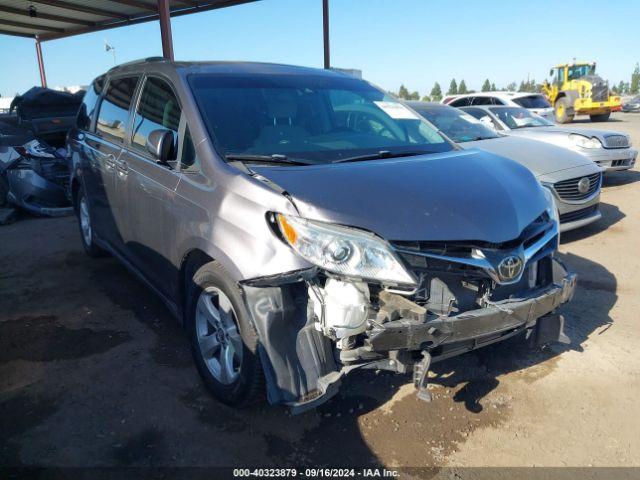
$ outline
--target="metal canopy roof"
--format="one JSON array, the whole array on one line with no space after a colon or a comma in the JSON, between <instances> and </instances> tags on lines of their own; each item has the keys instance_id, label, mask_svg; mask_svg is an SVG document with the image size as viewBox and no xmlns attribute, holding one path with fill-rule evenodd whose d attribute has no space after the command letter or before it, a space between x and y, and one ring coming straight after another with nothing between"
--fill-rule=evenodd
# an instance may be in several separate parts
<instances>
[{"instance_id":1,"label":"metal canopy roof","mask_svg":"<svg viewBox=\"0 0 640 480\"><path fill-rule=\"evenodd\" d=\"M158 4L157 0L0 0L0 34L32 38L44 41L151 21L159 19ZM189 0L168 0L171 16L177 16L253 2L257 0L211 0L207 1Z\"/></svg>"}]
</instances>

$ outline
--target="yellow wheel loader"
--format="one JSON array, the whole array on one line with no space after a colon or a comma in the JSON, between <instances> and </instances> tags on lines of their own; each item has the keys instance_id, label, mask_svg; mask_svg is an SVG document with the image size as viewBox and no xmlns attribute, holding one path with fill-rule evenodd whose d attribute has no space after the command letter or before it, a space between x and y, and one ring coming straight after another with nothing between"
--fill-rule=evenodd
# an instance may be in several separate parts
<instances>
[{"instance_id":1,"label":"yellow wheel loader","mask_svg":"<svg viewBox=\"0 0 640 480\"><path fill-rule=\"evenodd\" d=\"M575 115L588 115L593 122L607 121L612 110L621 109L621 101L620 97L610 95L608 83L595 73L596 67L595 62L573 62L573 63L556 65L550 71L551 83L545 80L542 87L543 92L554 107L556 120L559 123L568 123L572 121Z\"/></svg>"}]
</instances>

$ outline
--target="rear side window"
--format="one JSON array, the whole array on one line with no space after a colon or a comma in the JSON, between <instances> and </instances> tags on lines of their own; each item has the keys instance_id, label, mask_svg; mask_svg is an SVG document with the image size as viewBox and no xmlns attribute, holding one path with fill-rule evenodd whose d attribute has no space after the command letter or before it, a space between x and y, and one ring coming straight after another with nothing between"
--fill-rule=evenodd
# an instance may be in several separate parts
<instances>
[{"instance_id":1,"label":"rear side window","mask_svg":"<svg viewBox=\"0 0 640 480\"><path fill-rule=\"evenodd\" d=\"M532 95L513 99L514 102L520 106L528 109L533 108L547 108L551 107L550 103L541 95Z\"/></svg>"},{"instance_id":2,"label":"rear side window","mask_svg":"<svg viewBox=\"0 0 640 480\"><path fill-rule=\"evenodd\" d=\"M473 98L474 97L465 97L467 98L463 98L452 101L452 102L448 104L453 107L463 107L468 106L470 105Z\"/></svg>"},{"instance_id":3,"label":"rear side window","mask_svg":"<svg viewBox=\"0 0 640 480\"><path fill-rule=\"evenodd\" d=\"M82 130L91 130L91 124L99 98L104 88L104 76L97 78L91 85L86 92L79 110L77 118L77 127Z\"/></svg>"},{"instance_id":4,"label":"rear side window","mask_svg":"<svg viewBox=\"0 0 640 480\"><path fill-rule=\"evenodd\" d=\"M107 139L118 142L124 142L129 109L134 95L138 79L138 76L113 79L110 81L105 95L101 104L96 127L96 131L102 136Z\"/></svg>"},{"instance_id":5,"label":"rear side window","mask_svg":"<svg viewBox=\"0 0 640 480\"><path fill-rule=\"evenodd\" d=\"M166 81L156 78L150 77L145 82L140 100L136 112L133 131L132 144L139 149L146 149L146 144L147 138L152 131L160 129L170 130L173 134L174 138L174 153L178 144L178 132L181 114L181 109L177 99L170 86Z\"/></svg>"}]
</instances>

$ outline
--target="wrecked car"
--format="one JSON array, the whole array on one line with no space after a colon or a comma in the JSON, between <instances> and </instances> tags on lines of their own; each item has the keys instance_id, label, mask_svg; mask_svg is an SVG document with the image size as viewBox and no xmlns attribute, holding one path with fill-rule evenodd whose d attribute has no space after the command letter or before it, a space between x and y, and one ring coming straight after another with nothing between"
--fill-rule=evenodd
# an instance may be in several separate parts
<instances>
[{"instance_id":1,"label":"wrecked car","mask_svg":"<svg viewBox=\"0 0 640 480\"><path fill-rule=\"evenodd\" d=\"M19 207L37 215L56 216L70 214L73 210L67 194L67 189L69 182L69 167L65 150L66 136L70 128L74 124L84 91L73 94L39 87L33 87L22 95L15 97L10 106L9 114L0 115L0 206L7 204Z\"/></svg>"},{"instance_id":2,"label":"wrecked car","mask_svg":"<svg viewBox=\"0 0 640 480\"><path fill-rule=\"evenodd\" d=\"M260 398L265 389L269 402L287 404L297 412L319 405L336 393L345 374L369 367L413 374L419 397L429 400L427 380L431 363L521 334L536 344L567 340L557 308L571 299L577 281L556 256L559 237L558 213L553 198L525 166L480 150L461 150L415 112L367 82L337 72L271 64L218 62L194 63L149 59L114 68L90 86L67 144L73 162L71 186L83 245L89 256L113 255L150 287L185 326L197 368L208 388L224 403L242 407Z\"/></svg>"},{"instance_id":3,"label":"wrecked car","mask_svg":"<svg viewBox=\"0 0 640 480\"><path fill-rule=\"evenodd\" d=\"M25 129L0 120L0 206L10 205L18 207L36 215L57 216L71 214L73 210L67 195L67 187L69 183L69 167L65 154L34 137L31 131Z\"/></svg>"}]
</instances>

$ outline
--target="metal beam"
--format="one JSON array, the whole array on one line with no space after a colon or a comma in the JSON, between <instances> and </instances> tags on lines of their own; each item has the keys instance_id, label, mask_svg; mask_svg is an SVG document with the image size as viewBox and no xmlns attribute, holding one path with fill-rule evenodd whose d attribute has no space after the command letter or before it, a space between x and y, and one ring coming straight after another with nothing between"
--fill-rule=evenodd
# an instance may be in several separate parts
<instances>
[{"instance_id":1,"label":"metal beam","mask_svg":"<svg viewBox=\"0 0 640 480\"><path fill-rule=\"evenodd\" d=\"M128 19L128 15L124 14L115 11L92 7L88 7L81 5L75 4L61 0L32 0L31 3L43 4L62 9L67 10L93 14L94 15L112 18Z\"/></svg>"},{"instance_id":2,"label":"metal beam","mask_svg":"<svg viewBox=\"0 0 640 480\"><path fill-rule=\"evenodd\" d=\"M39 68L41 83L42 87L47 88L47 83L44 65L41 44L40 40L36 36L36 51Z\"/></svg>"},{"instance_id":3,"label":"metal beam","mask_svg":"<svg viewBox=\"0 0 640 480\"><path fill-rule=\"evenodd\" d=\"M90 27L75 29L73 30L69 29L61 34L45 34L40 36L41 42L54 40L83 34L139 24L160 19L158 13L140 15L133 15L128 17L124 20L111 20L97 23L95 27ZM209 2L200 2L198 6L181 8L171 12L171 17L176 17L201 12L219 9L237 5L255 2L259 0L227 0L215 3Z\"/></svg>"},{"instance_id":4,"label":"metal beam","mask_svg":"<svg viewBox=\"0 0 640 480\"><path fill-rule=\"evenodd\" d=\"M330 57L330 47L329 24L329 0L323 0L323 35L324 57L324 69L330 69L331 64Z\"/></svg>"},{"instance_id":5,"label":"metal beam","mask_svg":"<svg viewBox=\"0 0 640 480\"><path fill-rule=\"evenodd\" d=\"M149 11L156 12L156 7L152 4L137 0L109 0L112 2L121 4L136 8L143 10Z\"/></svg>"},{"instance_id":6,"label":"metal beam","mask_svg":"<svg viewBox=\"0 0 640 480\"><path fill-rule=\"evenodd\" d=\"M0 34L5 35L21 37L28 38L34 38L34 35L29 33L25 33L12 31L1 29L0 30Z\"/></svg>"},{"instance_id":7,"label":"metal beam","mask_svg":"<svg viewBox=\"0 0 640 480\"><path fill-rule=\"evenodd\" d=\"M157 0L159 19L160 24L162 45L163 53L163 57L172 61L174 60L174 53L173 49L171 25L169 1L167 0Z\"/></svg>"},{"instance_id":8,"label":"metal beam","mask_svg":"<svg viewBox=\"0 0 640 480\"><path fill-rule=\"evenodd\" d=\"M36 14L35 18L43 20L47 20L59 22L63 23L76 24L80 25L91 26L95 25L95 23L87 20L83 20L71 17L62 16L44 13L41 13L36 10ZM8 13L18 15L24 16L32 18L29 10L25 9L20 9L2 5L0 5L0 12Z\"/></svg>"},{"instance_id":9,"label":"metal beam","mask_svg":"<svg viewBox=\"0 0 640 480\"><path fill-rule=\"evenodd\" d=\"M59 28L42 25L36 24L31 24L2 19L0 17L0 25L10 26L23 29L43 31L62 33L65 31L63 28Z\"/></svg>"}]
</instances>

